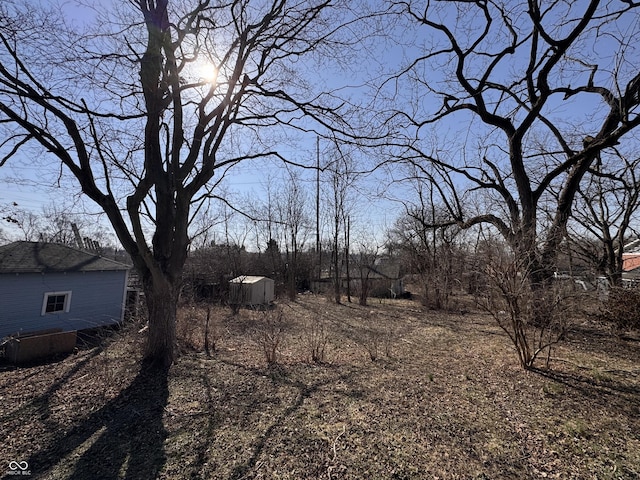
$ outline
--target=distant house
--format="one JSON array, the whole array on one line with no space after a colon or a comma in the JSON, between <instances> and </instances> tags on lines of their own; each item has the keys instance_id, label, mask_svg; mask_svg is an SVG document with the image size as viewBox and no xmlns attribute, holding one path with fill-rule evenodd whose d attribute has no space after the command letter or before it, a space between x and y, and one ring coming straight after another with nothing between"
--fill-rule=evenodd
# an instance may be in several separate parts
<instances>
[{"instance_id":1,"label":"distant house","mask_svg":"<svg viewBox=\"0 0 640 480\"><path fill-rule=\"evenodd\" d=\"M361 273L356 270L354 277L351 281L358 289L363 280L367 282L368 286L369 295L375 297L399 296L405 294L403 274L401 276L401 268L399 263L385 259L379 259L372 265L364 267Z\"/></svg>"},{"instance_id":2,"label":"distant house","mask_svg":"<svg viewBox=\"0 0 640 480\"><path fill-rule=\"evenodd\" d=\"M354 257L351 264L351 271L348 280L345 275L346 269L342 268L340 279L340 285L343 293L347 291L347 286L351 287L351 292L355 295L360 293L364 282L369 297L393 297L405 295L404 275L400 263L392 259L386 258L376 258L371 265L363 265L358 263L358 258ZM333 291L334 280L332 271L323 270L318 278L311 281L311 291L318 293L324 293Z\"/></svg>"},{"instance_id":3,"label":"distant house","mask_svg":"<svg viewBox=\"0 0 640 480\"><path fill-rule=\"evenodd\" d=\"M103 257L60 244L33 242L15 242L0 248L0 295L2 299L2 309L0 313L0 339L10 336L22 336L39 332L68 332L112 324L122 321L123 316L129 266Z\"/></svg>"},{"instance_id":4,"label":"distant house","mask_svg":"<svg viewBox=\"0 0 640 480\"><path fill-rule=\"evenodd\" d=\"M269 305L274 299L274 280L263 276L249 276L243 275L230 280L229 285L229 300L231 304L240 305Z\"/></svg>"},{"instance_id":5,"label":"distant house","mask_svg":"<svg viewBox=\"0 0 640 480\"><path fill-rule=\"evenodd\" d=\"M340 281L343 292L346 292L347 285L350 286L352 293L356 294L361 291L363 282L365 282L368 295L374 297L393 297L405 294L404 276L400 264L392 259L384 258L378 258L370 265L358 265L358 261L356 257L352 262L350 277L348 280L344 274L345 268L341 273ZM311 282L311 290L317 293L324 293L332 291L334 280L330 271L323 271L320 279L316 279Z\"/></svg>"},{"instance_id":6,"label":"distant house","mask_svg":"<svg viewBox=\"0 0 640 480\"><path fill-rule=\"evenodd\" d=\"M623 283L635 283L640 282L640 240L636 240L624 246L622 257L623 261L622 274Z\"/></svg>"}]
</instances>

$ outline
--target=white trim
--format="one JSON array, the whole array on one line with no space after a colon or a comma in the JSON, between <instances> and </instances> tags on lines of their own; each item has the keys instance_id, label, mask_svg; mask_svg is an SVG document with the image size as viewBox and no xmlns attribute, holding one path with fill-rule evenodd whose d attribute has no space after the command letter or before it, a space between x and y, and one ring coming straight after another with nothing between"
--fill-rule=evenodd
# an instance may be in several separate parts
<instances>
[{"instance_id":1,"label":"white trim","mask_svg":"<svg viewBox=\"0 0 640 480\"><path fill-rule=\"evenodd\" d=\"M124 282L124 286L122 294L121 310L120 321L121 325L124 321L125 313L126 309L126 305L128 298L128 288L129 274L129 270L126 270L125 275Z\"/></svg>"},{"instance_id":2,"label":"white trim","mask_svg":"<svg viewBox=\"0 0 640 480\"><path fill-rule=\"evenodd\" d=\"M45 292L43 297L43 301L41 311L41 316L45 316L47 313L46 311L47 301L50 296L59 296L63 295L65 296L63 313L69 313L70 308L72 291L58 291L54 292ZM51 314L61 313L63 312L48 312Z\"/></svg>"}]
</instances>

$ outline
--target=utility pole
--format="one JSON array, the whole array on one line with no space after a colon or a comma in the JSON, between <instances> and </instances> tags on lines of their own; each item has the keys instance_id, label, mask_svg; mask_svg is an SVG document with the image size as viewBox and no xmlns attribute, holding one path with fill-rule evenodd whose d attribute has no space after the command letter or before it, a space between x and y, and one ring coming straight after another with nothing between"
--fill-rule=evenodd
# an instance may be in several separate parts
<instances>
[{"instance_id":1,"label":"utility pole","mask_svg":"<svg viewBox=\"0 0 640 480\"><path fill-rule=\"evenodd\" d=\"M319 288L320 283L322 263L321 262L321 252L320 229L320 153L319 146L320 140L317 136L316 147L317 160L316 177L316 246L317 277L317 279Z\"/></svg>"},{"instance_id":2,"label":"utility pole","mask_svg":"<svg viewBox=\"0 0 640 480\"><path fill-rule=\"evenodd\" d=\"M346 289L347 299L350 304L351 302L351 289L350 284L351 280L350 273L350 216L346 216L346 219L344 219L345 237L345 256L346 280Z\"/></svg>"}]
</instances>

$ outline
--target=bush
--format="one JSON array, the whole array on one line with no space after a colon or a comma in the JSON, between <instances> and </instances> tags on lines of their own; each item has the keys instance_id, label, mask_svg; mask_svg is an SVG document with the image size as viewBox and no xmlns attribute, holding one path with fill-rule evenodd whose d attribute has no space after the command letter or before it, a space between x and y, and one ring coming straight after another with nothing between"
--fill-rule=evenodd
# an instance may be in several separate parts
<instances>
[{"instance_id":1,"label":"bush","mask_svg":"<svg viewBox=\"0 0 640 480\"><path fill-rule=\"evenodd\" d=\"M289 321L285 317L283 311L279 308L272 310L265 310L259 322L259 326L255 329L254 337L256 342L261 348L265 356L265 360L269 366L277 365L278 352L290 327Z\"/></svg>"},{"instance_id":2,"label":"bush","mask_svg":"<svg viewBox=\"0 0 640 480\"><path fill-rule=\"evenodd\" d=\"M325 325L319 314L315 313L311 320L305 322L303 335L307 347L310 353L311 360L316 363L322 363L325 359L325 351L328 340L328 330Z\"/></svg>"},{"instance_id":3,"label":"bush","mask_svg":"<svg viewBox=\"0 0 640 480\"><path fill-rule=\"evenodd\" d=\"M210 305L193 303L189 305L182 305L178 312L177 319L176 332L179 345L183 350L200 352L204 351L209 355L217 350L218 344L222 337L223 327L221 320L217 316L212 313L212 309Z\"/></svg>"},{"instance_id":4,"label":"bush","mask_svg":"<svg viewBox=\"0 0 640 480\"><path fill-rule=\"evenodd\" d=\"M554 282L533 284L532 276L536 273L528 261L510 257L498 259L486 267L486 275L488 288L479 306L492 315L498 325L509 337L518 355L520 365L525 369L533 369L536 359L546 353L546 364L549 364L553 347L563 339L569 323L577 310L576 306L580 300L574 291L566 289L560 284Z\"/></svg>"},{"instance_id":5,"label":"bush","mask_svg":"<svg viewBox=\"0 0 640 480\"><path fill-rule=\"evenodd\" d=\"M640 289L629 288L611 287L608 294L608 298L602 308L600 318L606 322L612 324L617 332L622 332L633 329L640 329Z\"/></svg>"},{"instance_id":6,"label":"bush","mask_svg":"<svg viewBox=\"0 0 640 480\"><path fill-rule=\"evenodd\" d=\"M367 326L357 333L357 343L363 347L368 354L370 359L375 362L384 353L386 357L391 358L393 344L396 337L396 333L392 325L380 325L372 315L373 312L369 312L367 319Z\"/></svg>"}]
</instances>

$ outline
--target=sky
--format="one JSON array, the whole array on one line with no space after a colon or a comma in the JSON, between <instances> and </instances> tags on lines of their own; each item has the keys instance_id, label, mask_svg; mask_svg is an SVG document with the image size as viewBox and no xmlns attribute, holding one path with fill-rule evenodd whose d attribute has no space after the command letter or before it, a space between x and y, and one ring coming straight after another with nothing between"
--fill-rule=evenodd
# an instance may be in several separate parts
<instances>
[{"instance_id":1,"label":"sky","mask_svg":"<svg viewBox=\"0 0 640 480\"><path fill-rule=\"evenodd\" d=\"M52 207L77 213L84 212L100 212L89 199L83 198L67 183L57 185L57 171L59 167L55 158L35 162L26 149L19 157L13 158L0 169L0 207L11 213L12 209L26 210L42 216L44 210ZM379 192L382 180L379 174L371 174L368 179L362 178L354 195L361 204L368 206L352 214L357 228L377 232L374 236L380 242L384 241L383 231L392 225L400 210L400 204L372 194ZM242 162L228 172L223 183L224 191L231 193L232 198L239 199L239 209L248 197L262 197L267 187L267 178L286 178L286 170L276 162L269 162L267 166L256 162ZM308 135L295 146L280 145L278 149L280 153L311 164L316 164L316 143L314 135ZM92 11L71 0L63 4L68 19L81 26L92 20ZM312 216L315 211L316 173L311 170L303 170L298 173L310 202L308 210ZM5 238L17 239L21 235L12 223L3 222L0 227ZM326 158L327 144L321 146L321 164L325 164L331 160ZM324 172L321 176L322 190L326 189ZM104 230L110 232L112 228L103 220ZM330 72L325 72L325 78L331 83ZM341 77L336 79L335 86L344 81ZM107 236L115 239L115 235L108 232ZM256 242L248 241L249 249ZM44 6L53 3L43 0ZM42 161L50 168L43 168Z\"/></svg>"},{"instance_id":2,"label":"sky","mask_svg":"<svg viewBox=\"0 0 640 480\"><path fill-rule=\"evenodd\" d=\"M14 204L16 209L29 211L39 216L53 207L59 210L77 213L88 212L94 219L99 210L92 202L66 187L56 187L55 178L50 175L43 179L41 168L15 157L0 169L0 206L8 206L10 215ZM377 195L386 182L380 173L375 173L358 181L356 189L352 192L354 207L351 215L355 232L376 240L379 246L385 241L385 231L393 226L394 222L403 211L402 204L396 199L403 196L402 187L387 188L384 196ZM226 174L221 191L230 193L235 207L243 210L248 203L254 206L256 197L264 201L270 177L278 181L286 181L287 171L274 161L265 166L248 161L235 166ZM315 226L315 216L316 174L314 170L298 170L301 186L306 194L311 225ZM4 236L13 240L20 239L21 232L11 223L3 222L0 227ZM321 172L321 202L325 204L325 197L330 195L328 172ZM315 162L316 154L315 147L311 141L306 150L295 152L310 162ZM110 224L102 217L101 224L106 237L116 241ZM249 223L237 214L232 224L242 231ZM248 249L255 250L255 243L251 235L246 245ZM219 225L216 237L220 239L223 235L223 227ZM330 160L321 154L321 165ZM324 236L328 235L328 226L323 226ZM323 216L327 211L327 204L322 206Z\"/></svg>"},{"instance_id":3,"label":"sky","mask_svg":"<svg viewBox=\"0 0 640 480\"><path fill-rule=\"evenodd\" d=\"M69 189L45 185L35 180L40 175L37 167L18 165L17 158L0 169L0 205L9 207L9 215L12 210L11 205L17 204L16 209L29 211L39 216L45 215L45 211L53 207L75 213L85 212L95 214L100 212L91 201L76 194L69 195ZM382 180L374 178L361 180L358 191L353 191L355 207L351 216L355 233L369 239L375 239L379 247L385 240L385 231L393 226L394 221L403 211L402 204L390 198L385 198L374 195L379 188ZM233 206L243 210L247 203L254 203L250 199L264 199L268 185L267 174L285 178L286 171L272 164L267 170L248 163L236 165L227 175L223 185L224 191L231 193L230 197L236 199ZM315 228L315 216L316 174L312 171L300 172L301 188L305 191L308 202L307 209L311 225ZM3 222L0 227L5 237L12 240L20 239L21 233L14 225L8 222ZM240 232L252 224L236 214L232 226L240 231L234 236L241 237ZM104 218L100 216L103 234L115 243L116 239L111 227ZM323 198L329 194L326 175L321 173L321 194ZM209 237L223 238L223 227L219 225L214 227L215 232ZM246 241L246 247L251 250L257 250L251 233ZM315 157L315 152L307 151L309 159ZM328 226L323 226L324 236L328 236ZM321 211L326 212L327 208L325 204ZM399 196L397 191L389 196Z\"/></svg>"},{"instance_id":4,"label":"sky","mask_svg":"<svg viewBox=\"0 0 640 480\"><path fill-rule=\"evenodd\" d=\"M49 165L46 188L40 179L43 171L43 165L32 166L29 158L23 157L24 161L14 159L0 169L0 206L18 204L18 208L27 209L38 214L46 207L54 204L66 207L70 205L79 210L96 211L89 201L79 201L67 184L56 187L56 163ZM411 199L412 189L405 184L389 183L391 178L403 177L402 172L382 169L360 179L354 202L359 205L354 214L357 228L372 235L377 243L384 240L384 230L392 226L397 217L403 213L403 207L399 199ZM369 75L377 68L392 70L416 53L414 45L424 48L437 45L438 40L434 37L423 37L416 31L407 30L402 38L403 45L397 45L393 49L387 44L374 42L366 48L371 66L358 57L352 68L353 76L346 75L345 70L334 69L331 62L327 62L323 71L318 73L327 84L335 88L346 85L356 85L363 80L357 76L363 73ZM284 178L286 172L276 163L245 162L231 169L224 182L225 191L231 192L233 198L242 200L251 197L261 197L265 190L267 178ZM431 136L441 144L461 142L461 136L471 137L479 132L469 130L466 122L456 123L457 117L450 122L441 122L437 129L427 128L420 131L420 135ZM398 101L405 102L418 113L433 112L442 105L442 100L432 103L427 100L430 94L427 89L417 90L403 89L406 85L400 84L396 95ZM316 156L316 137L307 133L296 146L279 145L279 150L295 159L301 159L314 165ZM597 109L596 105L581 100L568 107L563 106L553 113L560 122L570 123L581 114L590 114ZM88 10L78 8L73 0L65 3L69 18L74 18L80 25L87 20ZM315 173L311 170L304 170L299 175L311 199L315 194ZM326 141L321 146L321 165L331 160ZM438 79L439 70L422 72L429 81ZM463 17L459 23L460 28L473 26L473 18ZM630 31L638 31L638 25L626 25L622 29L625 36ZM518 63L527 59L516 57L508 68L517 68ZM369 159L364 152L360 159L371 164L380 159ZM584 133L576 130L576 139L583 139ZM604 50L593 55L614 55ZM0 228L6 232L10 225L3 224ZM435 8L446 8L438 1ZM389 29L401 29L403 26L393 26ZM314 205L310 205L309 212L314 212ZM387 87L393 89L394 83L390 82ZM582 0L571 5L583 5ZM506 67L503 74L510 73ZM255 243L249 240L248 247ZM443 63L442 70L448 66ZM494 150L499 153L500 146Z\"/></svg>"}]
</instances>

